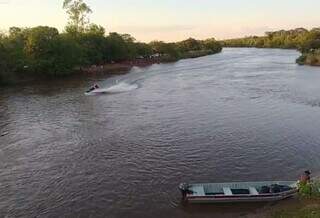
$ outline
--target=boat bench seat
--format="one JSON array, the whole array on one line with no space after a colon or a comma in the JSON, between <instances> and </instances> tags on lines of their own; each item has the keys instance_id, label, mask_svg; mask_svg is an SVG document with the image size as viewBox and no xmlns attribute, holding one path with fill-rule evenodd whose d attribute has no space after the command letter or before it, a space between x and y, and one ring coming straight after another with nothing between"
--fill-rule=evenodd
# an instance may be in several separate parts
<instances>
[{"instance_id":1,"label":"boat bench seat","mask_svg":"<svg viewBox=\"0 0 320 218\"><path fill-rule=\"evenodd\" d=\"M254 187L249 187L250 194L253 195L259 195L259 194L256 188Z\"/></svg>"},{"instance_id":2,"label":"boat bench seat","mask_svg":"<svg viewBox=\"0 0 320 218\"><path fill-rule=\"evenodd\" d=\"M229 195L227 196L233 195L232 191L231 191L230 187L223 187L223 191L225 195Z\"/></svg>"},{"instance_id":3,"label":"boat bench seat","mask_svg":"<svg viewBox=\"0 0 320 218\"><path fill-rule=\"evenodd\" d=\"M193 195L198 196L204 196L205 194L205 192L203 186L194 186L193 188L192 186Z\"/></svg>"}]
</instances>

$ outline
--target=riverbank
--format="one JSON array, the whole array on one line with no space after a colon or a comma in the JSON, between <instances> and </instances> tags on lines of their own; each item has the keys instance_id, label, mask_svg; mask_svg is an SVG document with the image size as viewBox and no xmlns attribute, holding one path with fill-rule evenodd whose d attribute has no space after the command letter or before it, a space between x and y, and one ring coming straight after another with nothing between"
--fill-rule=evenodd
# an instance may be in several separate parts
<instances>
[{"instance_id":1,"label":"riverbank","mask_svg":"<svg viewBox=\"0 0 320 218\"><path fill-rule=\"evenodd\" d=\"M144 67L149 66L153 64L157 64L161 63L160 59L136 59L138 60L127 61L123 61L115 63L108 63L100 65L94 65L87 67L81 68L80 71L85 74L91 74L89 75L100 74L123 74L127 72L133 67Z\"/></svg>"},{"instance_id":2,"label":"riverbank","mask_svg":"<svg viewBox=\"0 0 320 218\"><path fill-rule=\"evenodd\" d=\"M271 32L266 32L265 36L248 36L250 37L232 39L221 41L224 47L244 47L267 48L292 49L295 49L301 52L303 54L295 61L301 65L320 66L320 29L316 28L309 30L302 28L295 28L297 29L287 30L288 31L283 30Z\"/></svg>"},{"instance_id":3,"label":"riverbank","mask_svg":"<svg viewBox=\"0 0 320 218\"><path fill-rule=\"evenodd\" d=\"M320 199L298 199L293 202L289 204L280 206L272 211L270 213L270 217L275 218L307 218L305 217L312 218L320 217Z\"/></svg>"},{"instance_id":4,"label":"riverbank","mask_svg":"<svg viewBox=\"0 0 320 218\"><path fill-rule=\"evenodd\" d=\"M55 79L55 78L70 77L82 75L83 76L90 75L90 76L94 75L111 74L109 75L118 74L123 74L127 73L134 67L146 67L155 64L175 62L183 59L187 59L196 58L219 53L222 51L222 46L221 49L213 50L202 50L190 51L182 53L176 56L166 54L162 54L154 57L146 58L137 58L139 59L121 61L88 66L84 67L78 67L73 70L72 73L66 74L56 74L34 73L30 72L26 73L4 73L0 74L0 86L6 86L10 85L26 83L38 80Z\"/></svg>"},{"instance_id":5,"label":"riverbank","mask_svg":"<svg viewBox=\"0 0 320 218\"><path fill-rule=\"evenodd\" d=\"M184 59L186 59L197 58L206 56L216 54L222 51L222 47L221 50L217 51L209 50L205 50L191 51L180 54L179 56L175 57L168 55L162 55L158 57L152 58L142 58L140 59L123 61L111 63L107 63L100 65L94 65L87 67L83 67L79 70L85 74L122 74L127 72L133 67L146 67L155 64L174 62Z\"/></svg>"},{"instance_id":6,"label":"riverbank","mask_svg":"<svg viewBox=\"0 0 320 218\"><path fill-rule=\"evenodd\" d=\"M289 199L279 202L275 205L271 205L270 207L262 209L262 210L257 212L257 217L270 218L307 218L320 217L320 183L318 177L315 177L310 184L300 185L299 188L299 194L293 198Z\"/></svg>"},{"instance_id":7,"label":"riverbank","mask_svg":"<svg viewBox=\"0 0 320 218\"><path fill-rule=\"evenodd\" d=\"M278 203L274 205L269 205L259 210L254 213L248 215L247 218L316 218L320 217L320 199L316 198L307 199L296 197L296 198L285 200Z\"/></svg>"},{"instance_id":8,"label":"riverbank","mask_svg":"<svg viewBox=\"0 0 320 218\"><path fill-rule=\"evenodd\" d=\"M15 77L19 80L24 77L37 78L45 78L46 76L51 79L58 77L68 76L78 72L95 73L110 73L128 71L133 66L145 66L160 62L168 62L175 61L186 58L192 58L220 52L223 46L213 38L203 40L199 40L191 38L177 42L173 42L153 41L149 43L137 42L135 38L128 34L111 33L106 34L104 28L94 25L87 30L75 34L72 32L59 32L55 27L40 26L29 28L20 28L12 27L7 34L0 34L0 67L0 82L10 83L15 82ZM6 72L11 75L7 76L2 72Z\"/></svg>"}]
</instances>

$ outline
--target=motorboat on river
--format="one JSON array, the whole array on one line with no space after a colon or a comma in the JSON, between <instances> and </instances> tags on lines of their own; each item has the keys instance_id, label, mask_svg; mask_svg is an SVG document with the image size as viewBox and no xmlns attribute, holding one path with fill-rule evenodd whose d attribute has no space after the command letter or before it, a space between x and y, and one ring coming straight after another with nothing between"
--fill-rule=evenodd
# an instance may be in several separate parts
<instances>
[{"instance_id":1,"label":"motorboat on river","mask_svg":"<svg viewBox=\"0 0 320 218\"><path fill-rule=\"evenodd\" d=\"M100 88L100 86L96 84L94 84L90 89L85 92L85 95L92 95L105 94L109 92L107 91L109 90Z\"/></svg>"},{"instance_id":2,"label":"motorboat on river","mask_svg":"<svg viewBox=\"0 0 320 218\"><path fill-rule=\"evenodd\" d=\"M178 186L183 196L184 200L190 203L224 203L247 202L264 202L277 201L289 198L294 196L298 191L298 186L297 181L265 181L261 182L246 182L224 183L216 183L194 184L189 184L183 183Z\"/></svg>"},{"instance_id":3,"label":"motorboat on river","mask_svg":"<svg viewBox=\"0 0 320 218\"><path fill-rule=\"evenodd\" d=\"M139 87L138 85L133 83L134 84L124 82L120 82L119 84L118 81L115 85L105 88L101 88L97 85L96 84L90 88L90 89L85 92L85 95L89 95L87 96L93 95L110 94L115 94L124 92L128 92L136 89Z\"/></svg>"}]
</instances>

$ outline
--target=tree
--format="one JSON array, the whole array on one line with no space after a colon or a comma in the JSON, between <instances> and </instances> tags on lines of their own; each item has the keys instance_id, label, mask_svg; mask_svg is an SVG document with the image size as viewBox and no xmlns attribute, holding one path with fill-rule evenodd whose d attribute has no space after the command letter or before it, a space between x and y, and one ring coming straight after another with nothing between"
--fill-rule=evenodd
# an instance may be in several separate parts
<instances>
[{"instance_id":1,"label":"tree","mask_svg":"<svg viewBox=\"0 0 320 218\"><path fill-rule=\"evenodd\" d=\"M121 36L124 41L126 45L126 48L128 56L126 56L130 59L133 59L137 57L137 50L136 41L135 43L136 39L134 37L129 34L121 34Z\"/></svg>"},{"instance_id":2,"label":"tree","mask_svg":"<svg viewBox=\"0 0 320 218\"><path fill-rule=\"evenodd\" d=\"M86 32L88 34L95 35L99 36L104 37L105 33L105 28L99 25L93 24L91 24L87 27Z\"/></svg>"},{"instance_id":3,"label":"tree","mask_svg":"<svg viewBox=\"0 0 320 218\"><path fill-rule=\"evenodd\" d=\"M82 0L64 0L63 7L66 11L69 16L69 24L66 28L66 31L68 32L75 33L73 32L79 33L84 32L89 21L88 14L92 12L92 11L88 5Z\"/></svg>"},{"instance_id":4,"label":"tree","mask_svg":"<svg viewBox=\"0 0 320 218\"><path fill-rule=\"evenodd\" d=\"M0 83L1 85L4 81L4 77L5 71L6 73L8 69L7 64L7 57L6 53L7 54L6 50L3 45L4 38L1 34L0 36Z\"/></svg>"},{"instance_id":5,"label":"tree","mask_svg":"<svg viewBox=\"0 0 320 218\"><path fill-rule=\"evenodd\" d=\"M137 42L136 44L135 42L136 51L138 56L146 57L150 57L148 56L152 55L152 50L151 46L145 43Z\"/></svg>"},{"instance_id":6,"label":"tree","mask_svg":"<svg viewBox=\"0 0 320 218\"><path fill-rule=\"evenodd\" d=\"M183 41L182 41L178 43L177 43L180 50L183 52L194 51L203 49L201 48L201 44L198 40L191 38L188 39Z\"/></svg>"},{"instance_id":7,"label":"tree","mask_svg":"<svg viewBox=\"0 0 320 218\"><path fill-rule=\"evenodd\" d=\"M51 75L62 75L72 73L75 69L77 67L84 65L83 60L84 55L83 53L83 49L70 35L66 34L61 34L54 40L53 41L51 47L52 51L52 55L51 56L48 60L50 60L49 64L51 65L47 67L47 71L45 72Z\"/></svg>"},{"instance_id":8,"label":"tree","mask_svg":"<svg viewBox=\"0 0 320 218\"><path fill-rule=\"evenodd\" d=\"M134 43L136 40L134 37L129 34L121 34L121 36L126 43Z\"/></svg>"},{"instance_id":9,"label":"tree","mask_svg":"<svg viewBox=\"0 0 320 218\"><path fill-rule=\"evenodd\" d=\"M129 57L127 50L127 46L125 41L121 35L117 33L113 32L106 37L107 41L107 49L106 47L107 59L109 61L120 61L128 59Z\"/></svg>"},{"instance_id":10,"label":"tree","mask_svg":"<svg viewBox=\"0 0 320 218\"><path fill-rule=\"evenodd\" d=\"M55 28L44 26L41 26L33 28L27 30L26 37L25 51L28 57L35 59L48 57L51 55L50 46L51 42L52 42L58 37L59 33L57 29Z\"/></svg>"},{"instance_id":11,"label":"tree","mask_svg":"<svg viewBox=\"0 0 320 218\"><path fill-rule=\"evenodd\" d=\"M213 52L218 52L222 50L222 47L220 43L218 42L213 38L209 39L203 41L203 45L205 49L210 50Z\"/></svg>"},{"instance_id":12,"label":"tree","mask_svg":"<svg viewBox=\"0 0 320 218\"><path fill-rule=\"evenodd\" d=\"M158 53L162 55L169 55L171 60L178 59L179 55L179 53L178 46L174 43L166 43L162 41L154 41L149 44L151 47L154 53Z\"/></svg>"}]
</instances>

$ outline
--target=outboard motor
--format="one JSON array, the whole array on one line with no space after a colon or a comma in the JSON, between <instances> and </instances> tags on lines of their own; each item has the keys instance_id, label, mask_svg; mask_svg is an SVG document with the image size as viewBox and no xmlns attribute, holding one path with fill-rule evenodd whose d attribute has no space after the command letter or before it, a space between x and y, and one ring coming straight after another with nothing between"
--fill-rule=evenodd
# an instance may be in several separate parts
<instances>
[{"instance_id":1,"label":"outboard motor","mask_svg":"<svg viewBox=\"0 0 320 218\"><path fill-rule=\"evenodd\" d=\"M190 185L186 183L181 183L179 186L179 190L181 191L183 199L184 200L186 199L186 195L191 191L189 189Z\"/></svg>"}]
</instances>

